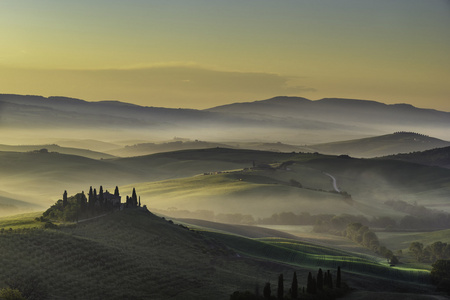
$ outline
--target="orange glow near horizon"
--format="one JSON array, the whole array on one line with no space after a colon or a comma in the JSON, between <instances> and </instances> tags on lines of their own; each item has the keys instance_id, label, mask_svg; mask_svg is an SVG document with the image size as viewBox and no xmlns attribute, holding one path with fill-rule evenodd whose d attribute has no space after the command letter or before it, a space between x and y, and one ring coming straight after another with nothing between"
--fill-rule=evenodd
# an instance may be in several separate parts
<instances>
[{"instance_id":1,"label":"orange glow near horizon","mask_svg":"<svg viewBox=\"0 0 450 300\"><path fill-rule=\"evenodd\" d=\"M280 95L302 96L311 99L330 97L368 99L388 103L407 103L420 107L449 111L450 45L447 35L450 23L448 2L436 1L432 4L419 1L340 1L289 1L276 3L267 0L241 3L190 1L155 1L111 2L107 6L96 1L17 1L7 0L0 2L0 34L2 41L0 52L0 93L33 94L46 96L59 95L94 101L111 99L150 106L205 108L228 103L258 100Z\"/></svg>"}]
</instances>

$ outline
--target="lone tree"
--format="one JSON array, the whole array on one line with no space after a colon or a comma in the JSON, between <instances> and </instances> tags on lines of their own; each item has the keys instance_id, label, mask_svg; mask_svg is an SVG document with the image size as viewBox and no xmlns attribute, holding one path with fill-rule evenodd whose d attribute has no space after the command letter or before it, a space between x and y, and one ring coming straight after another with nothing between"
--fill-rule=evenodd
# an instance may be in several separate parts
<instances>
[{"instance_id":1,"label":"lone tree","mask_svg":"<svg viewBox=\"0 0 450 300\"><path fill-rule=\"evenodd\" d=\"M264 298L266 299L270 299L271 297L271 291L270 282L267 282L264 287L263 294Z\"/></svg>"},{"instance_id":2,"label":"lone tree","mask_svg":"<svg viewBox=\"0 0 450 300\"><path fill-rule=\"evenodd\" d=\"M282 300L284 295L284 289L283 278L283 274L280 274L278 278L278 286L277 295L278 299L280 299Z\"/></svg>"},{"instance_id":3,"label":"lone tree","mask_svg":"<svg viewBox=\"0 0 450 300\"><path fill-rule=\"evenodd\" d=\"M67 193L66 189L63 194L63 207L66 207L68 202Z\"/></svg>"},{"instance_id":4,"label":"lone tree","mask_svg":"<svg viewBox=\"0 0 450 300\"><path fill-rule=\"evenodd\" d=\"M291 287L291 298L293 299L297 299L298 297L298 284L296 272L294 272L294 274Z\"/></svg>"}]
</instances>

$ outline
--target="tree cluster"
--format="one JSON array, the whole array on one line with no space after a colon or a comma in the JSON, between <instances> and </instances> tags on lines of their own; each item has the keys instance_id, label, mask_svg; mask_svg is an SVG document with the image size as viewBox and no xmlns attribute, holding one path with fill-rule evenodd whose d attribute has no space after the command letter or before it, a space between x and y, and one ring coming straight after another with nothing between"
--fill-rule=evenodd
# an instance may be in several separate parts
<instances>
[{"instance_id":1,"label":"tree cluster","mask_svg":"<svg viewBox=\"0 0 450 300\"><path fill-rule=\"evenodd\" d=\"M58 200L58 201L44 212L42 217L37 219L41 221L55 220L64 221L78 221L79 217L87 212L88 206L87 198L83 192L67 198L67 192L65 191L63 195L63 199Z\"/></svg>"},{"instance_id":2,"label":"tree cluster","mask_svg":"<svg viewBox=\"0 0 450 300\"><path fill-rule=\"evenodd\" d=\"M127 201L123 205L121 202L121 198L118 187L115 188L114 194L110 194L108 191L104 191L101 185L97 194L97 189L91 186L87 198L83 191L75 195L68 197L67 191L64 191L62 200L61 198L53 205L43 213L42 217L36 219L38 220L48 222L49 220L64 221L77 221L82 218L86 218L93 217L100 214L109 212L120 209L124 207L136 207L141 206L140 199L137 195L135 189L133 189L132 197L126 196ZM49 222L49 226L54 225Z\"/></svg>"},{"instance_id":3,"label":"tree cluster","mask_svg":"<svg viewBox=\"0 0 450 300\"><path fill-rule=\"evenodd\" d=\"M450 260L438 260L432 265L432 269L430 274L432 279L433 283L437 285L437 291L439 291L446 292L449 296L450 294Z\"/></svg>"},{"instance_id":4,"label":"tree cluster","mask_svg":"<svg viewBox=\"0 0 450 300\"><path fill-rule=\"evenodd\" d=\"M414 242L410 244L409 250L412 255L420 262L426 262L433 263L439 260L450 260L450 244L445 243L438 241L424 247L423 243L418 242Z\"/></svg>"},{"instance_id":5,"label":"tree cluster","mask_svg":"<svg viewBox=\"0 0 450 300\"><path fill-rule=\"evenodd\" d=\"M404 201L398 200L389 200L384 203L389 206L393 209L397 211L403 212L409 214L402 218L396 226L403 229L422 229L426 228L435 229L450 228L450 214L440 211L432 209L427 208L421 205L414 204L410 204Z\"/></svg>"},{"instance_id":6,"label":"tree cluster","mask_svg":"<svg viewBox=\"0 0 450 300\"><path fill-rule=\"evenodd\" d=\"M394 255L392 251L381 245L376 234L372 231L366 226L365 226L360 223L352 223L347 225L346 229L343 233L343 235L355 242L379 254L388 259L391 264L396 264L399 262L398 257Z\"/></svg>"}]
</instances>

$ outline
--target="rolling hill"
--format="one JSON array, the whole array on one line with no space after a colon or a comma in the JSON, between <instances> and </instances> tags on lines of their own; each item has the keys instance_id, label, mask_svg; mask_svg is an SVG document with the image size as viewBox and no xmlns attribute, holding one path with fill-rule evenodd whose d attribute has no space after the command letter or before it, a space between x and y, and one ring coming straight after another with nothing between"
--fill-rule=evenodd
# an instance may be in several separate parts
<instances>
[{"instance_id":1,"label":"rolling hill","mask_svg":"<svg viewBox=\"0 0 450 300\"><path fill-rule=\"evenodd\" d=\"M224 148L225 147L229 147L228 145L220 143L208 142L195 140L195 141L180 141L174 141L159 143L142 143L131 145L116 149L108 151L108 152L117 156L127 157L134 156L142 156L156 153L165 152L185 150L198 149L204 149L218 147Z\"/></svg>"},{"instance_id":2,"label":"rolling hill","mask_svg":"<svg viewBox=\"0 0 450 300\"><path fill-rule=\"evenodd\" d=\"M450 168L450 147L444 147L442 148L438 148L420 152L408 153L386 156L385 159L390 159L422 164L432 166L437 166L445 168Z\"/></svg>"},{"instance_id":3,"label":"rolling hill","mask_svg":"<svg viewBox=\"0 0 450 300\"><path fill-rule=\"evenodd\" d=\"M206 228L194 230L168 222L142 209L127 209L85 222L52 229L17 229L6 232L0 230L0 261L2 265L0 272L0 284L13 283L19 286L33 286L33 293L41 298L115 299L228 299L235 290L252 290L268 281L275 281L279 274L285 274L285 286L296 270L300 286L305 285L308 271L314 271L321 267L334 270L336 265L342 265L344 281L363 292L378 292L381 284L385 293L415 293L419 297L434 294L432 286L427 285L427 272L394 268L344 252L291 239L251 239L225 232L220 233Z\"/></svg>"},{"instance_id":4,"label":"rolling hill","mask_svg":"<svg viewBox=\"0 0 450 300\"><path fill-rule=\"evenodd\" d=\"M344 154L357 157L364 157L366 158L384 156L401 153L406 153L426 150L450 146L450 142L411 132L397 132L397 133L367 138L329 143L313 145L309 146L309 148L320 153L337 155Z\"/></svg>"},{"instance_id":5,"label":"rolling hill","mask_svg":"<svg viewBox=\"0 0 450 300\"><path fill-rule=\"evenodd\" d=\"M21 199L34 203L48 205L65 190L72 191L86 190L91 186L103 185L107 189L113 190L117 184L126 191L136 187L143 196L149 207L164 209L175 207L179 209L209 209L219 213L239 212L265 218L274 213L285 211L321 213L348 213L372 216L386 215L400 218L404 214L393 210L383 203L388 200L396 199L427 206L438 206L446 211L450 209L448 201L450 174L448 169L420 165L407 162L377 159L367 160L307 153L290 153L220 148L213 148L159 153L145 156L96 160L67 154L32 152L0 152L0 174L2 178L0 189L13 195L22 195L14 198ZM351 202L335 191L330 175L334 177L340 190L352 194Z\"/></svg>"},{"instance_id":6,"label":"rolling hill","mask_svg":"<svg viewBox=\"0 0 450 300\"><path fill-rule=\"evenodd\" d=\"M114 158L114 156L109 154L94 151L78 148L62 147L58 145L54 144L48 145L0 145L0 151L7 152L26 152L37 151L45 149L51 152L81 156L93 159L105 159Z\"/></svg>"},{"instance_id":7,"label":"rolling hill","mask_svg":"<svg viewBox=\"0 0 450 300\"><path fill-rule=\"evenodd\" d=\"M63 190L74 191L88 190L90 185L97 186L102 185L108 189L113 190L116 185L123 185L135 183L193 176L201 173L233 169L240 169L251 166L252 159L274 159L269 151L254 154L250 151L244 151L226 154L225 150L212 149L211 151L198 152L197 150L157 154L139 157L96 160L84 157L53 152L0 152L0 175L3 179L0 183L0 189L13 195L21 195L20 199L25 199L32 203L48 205L57 199Z\"/></svg>"},{"instance_id":8,"label":"rolling hill","mask_svg":"<svg viewBox=\"0 0 450 300\"><path fill-rule=\"evenodd\" d=\"M17 198L20 196L4 192L5 191L0 191L0 216L3 216L17 214L23 211L27 212L32 211L43 210L44 206L38 204L25 201Z\"/></svg>"},{"instance_id":9,"label":"rolling hill","mask_svg":"<svg viewBox=\"0 0 450 300\"><path fill-rule=\"evenodd\" d=\"M348 213L357 215L403 217L406 213L399 212L384 204L386 201L394 199L431 207L439 206L442 210L449 211L450 207L448 200L450 172L445 169L403 162L377 159L370 160L312 154L297 154L242 151L229 149L208 149L204 150L172 152L158 155L176 156L185 159L192 159L196 156L204 162L223 152L222 159L243 159L243 152L249 156L242 162L249 161L259 155L261 160L276 162L272 167L237 170L230 172L209 173L199 176L153 182L144 182L121 187L122 190L130 191L134 186L142 193L149 207L165 210L174 208L182 210L208 210L218 213L234 213L249 214L255 217L267 217L272 214L285 211L319 213ZM348 193L352 196L350 201L335 191L329 174L334 177L340 190ZM300 182L301 188L292 182ZM284 161L289 163L279 165Z\"/></svg>"}]
</instances>

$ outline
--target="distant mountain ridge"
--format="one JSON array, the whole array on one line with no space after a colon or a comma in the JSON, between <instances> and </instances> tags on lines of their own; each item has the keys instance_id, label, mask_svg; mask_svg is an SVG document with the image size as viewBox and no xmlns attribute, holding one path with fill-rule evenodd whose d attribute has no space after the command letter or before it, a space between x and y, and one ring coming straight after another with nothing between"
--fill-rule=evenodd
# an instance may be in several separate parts
<instances>
[{"instance_id":1,"label":"distant mountain ridge","mask_svg":"<svg viewBox=\"0 0 450 300\"><path fill-rule=\"evenodd\" d=\"M402 118L404 123L413 123L419 120L434 123L441 123L450 124L450 112L446 112L429 109L418 108L408 104L386 104L370 100L347 99L337 98L326 98L314 101L305 98L282 96L260 101L229 104L208 109L208 111L217 112L266 114L282 116L289 116L323 118L341 116L338 120L342 121L346 119L355 122L370 122L395 118L389 121L391 122Z\"/></svg>"},{"instance_id":2,"label":"distant mountain ridge","mask_svg":"<svg viewBox=\"0 0 450 300\"><path fill-rule=\"evenodd\" d=\"M147 107L116 101L106 101L92 102L64 97L49 97L0 94L0 123L4 128L15 129L27 129L53 128L110 130L112 129L161 131L166 137L184 135L194 139L211 140L211 136L222 138L216 142L229 140L246 141L282 142L288 144L310 144L328 141L335 141L373 135L379 135L400 130L421 132L435 136L440 136L433 131L446 134L450 124L450 112L419 108L406 104L389 105L374 101L347 99L327 98L314 101L299 97L277 97L260 101L224 105L203 110L156 107Z\"/></svg>"}]
</instances>

